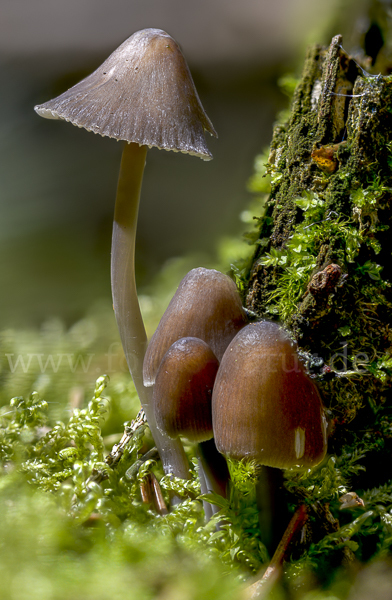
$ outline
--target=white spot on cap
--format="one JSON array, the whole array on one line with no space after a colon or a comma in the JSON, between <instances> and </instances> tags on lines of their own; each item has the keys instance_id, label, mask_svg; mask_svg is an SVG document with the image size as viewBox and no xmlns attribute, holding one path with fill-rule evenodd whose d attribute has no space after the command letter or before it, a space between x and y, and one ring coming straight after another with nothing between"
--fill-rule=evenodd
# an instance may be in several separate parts
<instances>
[{"instance_id":1,"label":"white spot on cap","mask_svg":"<svg viewBox=\"0 0 392 600\"><path fill-rule=\"evenodd\" d=\"M305 449L305 430L301 428L296 428L295 431L295 452L296 458L300 458L304 455Z\"/></svg>"},{"instance_id":2,"label":"white spot on cap","mask_svg":"<svg viewBox=\"0 0 392 600\"><path fill-rule=\"evenodd\" d=\"M325 446L327 443L327 425L328 425L326 417L324 413L323 412L321 418L322 424L322 428L323 440Z\"/></svg>"}]
</instances>

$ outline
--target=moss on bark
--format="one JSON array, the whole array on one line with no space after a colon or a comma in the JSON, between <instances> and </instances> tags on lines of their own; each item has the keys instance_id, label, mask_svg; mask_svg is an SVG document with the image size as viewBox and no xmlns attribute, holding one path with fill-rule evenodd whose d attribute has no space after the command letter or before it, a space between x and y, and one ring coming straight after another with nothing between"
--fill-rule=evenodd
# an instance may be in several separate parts
<instances>
[{"instance_id":1,"label":"moss on bark","mask_svg":"<svg viewBox=\"0 0 392 600\"><path fill-rule=\"evenodd\" d=\"M253 262L243 287L246 305L257 317L278 320L292 333L312 374L317 378L331 422L330 453L337 457L362 455L362 467L353 473L350 483L353 489L364 490L390 484L390 470L378 467L391 461L392 455L392 407L391 386L392 364L392 260L391 212L392 194L392 76L369 76L343 49L341 37L336 35L328 49L316 45L308 51L302 75L295 92L288 121L275 127L267 169L271 177L271 191L263 217L259 219L260 231Z\"/></svg>"}]
</instances>

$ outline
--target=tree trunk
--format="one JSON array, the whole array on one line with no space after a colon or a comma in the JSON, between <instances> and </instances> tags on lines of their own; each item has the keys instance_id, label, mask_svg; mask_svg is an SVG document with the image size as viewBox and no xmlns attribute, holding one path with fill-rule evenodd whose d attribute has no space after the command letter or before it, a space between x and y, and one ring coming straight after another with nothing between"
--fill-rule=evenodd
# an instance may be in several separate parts
<instances>
[{"instance_id":1,"label":"tree trunk","mask_svg":"<svg viewBox=\"0 0 392 600\"><path fill-rule=\"evenodd\" d=\"M330 451L343 466L342 457L350 455L353 462L360 459L360 467L346 470L348 489L364 490L384 485L391 477L390 468L380 468L381 464L390 464L392 452L391 384L392 364L392 333L390 326L392 311L392 223L392 77L370 76L343 50L341 36L335 36L329 48L314 46L308 51L302 75L295 92L289 118L286 123L277 125L274 131L267 169L271 177L271 191L264 214L259 218L260 232L251 268L242 280L246 307L259 318L278 320L292 333L312 375L317 379L330 420ZM304 490L294 486L290 489L299 496ZM339 493L331 484L331 495Z\"/></svg>"},{"instance_id":2,"label":"tree trunk","mask_svg":"<svg viewBox=\"0 0 392 600\"><path fill-rule=\"evenodd\" d=\"M313 359L317 356L337 374L348 371L347 377L334 377L324 368L320 370L325 379L321 385L328 404L333 407L339 421L351 421L359 408L370 404L374 412L383 403L389 388L387 362L392 341L389 325L392 305L390 280L392 240L389 230L392 177L392 149L390 145L392 130L392 81L389 77L367 76L341 48L341 36L335 36L328 50L315 46L308 52L301 80L296 90L289 120L285 125L275 127L268 168L272 176L272 189L247 285L246 305L260 317L278 318L292 331L301 348L312 356L311 368L322 362Z\"/></svg>"}]
</instances>

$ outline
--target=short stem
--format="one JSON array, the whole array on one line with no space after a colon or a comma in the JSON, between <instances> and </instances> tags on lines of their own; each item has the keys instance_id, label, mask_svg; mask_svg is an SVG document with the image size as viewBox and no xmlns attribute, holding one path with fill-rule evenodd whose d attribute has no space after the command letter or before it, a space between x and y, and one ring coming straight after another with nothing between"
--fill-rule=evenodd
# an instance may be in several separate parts
<instances>
[{"instance_id":1,"label":"short stem","mask_svg":"<svg viewBox=\"0 0 392 600\"><path fill-rule=\"evenodd\" d=\"M202 463L200 457L198 457L199 473L199 477L201 492L204 495L208 493L209 491L206 480L204 472ZM213 514L211 504L203 499L203 506L206 522L210 520Z\"/></svg>"},{"instance_id":2,"label":"short stem","mask_svg":"<svg viewBox=\"0 0 392 600\"><path fill-rule=\"evenodd\" d=\"M197 447L197 454L199 462L199 467L203 474L208 491L212 491L226 499L227 495L227 490L229 479L229 472L225 458L217 451L214 439L212 439L199 443ZM211 504L212 514L214 514L220 510L220 507L213 504Z\"/></svg>"},{"instance_id":3,"label":"short stem","mask_svg":"<svg viewBox=\"0 0 392 600\"><path fill-rule=\"evenodd\" d=\"M214 440L211 439L200 443L196 447L196 454L198 459L199 469L199 476L201 487L201 491L203 495L212 492L225 498L227 497L227 489L229 478L228 468L224 457L220 454L216 448ZM220 506L203 500L203 504L206 521L207 522L217 513L221 510ZM222 523L216 523L216 530L220 530Z\"/></svg>"},{"instance_id":4,"label":"short stem","mask_svg":"<svg viewBox=\"0 0 392 600\"><path fill-rule=\"evenodd\" d=\"M138 300L135 276L135 248L136 232L140 195L147 150L146 146L131 143L125 145L122 158L118 184L113 227L111 266L112 293L114 310L127 363L148 422L153 438L160 454L165 472L184 479L189 478L189 468L187 459L180 440L170 440L157 429L151 401L153 389L143 386L143 360L147 345L147 338Z\"/></svg>"}]
</instances>

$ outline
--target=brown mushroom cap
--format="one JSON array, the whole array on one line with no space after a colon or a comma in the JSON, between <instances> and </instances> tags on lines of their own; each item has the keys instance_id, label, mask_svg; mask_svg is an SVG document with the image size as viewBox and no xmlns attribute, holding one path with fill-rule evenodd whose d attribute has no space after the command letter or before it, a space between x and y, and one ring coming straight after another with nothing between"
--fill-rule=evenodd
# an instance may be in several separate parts
<instances>
[{"instance_id":1,"label":"brown mushroom cap","mask_svg":"<svg viewBox=\"0 0 392 600\"><path fill-rule=\"evenodd\" d=\"M101 135L142 145L192 154L207 160L213 158L205 143L204 130L217 137L214 127L203 109L183 54L175 40L160 29L146 29L137 32L130 37L93 73L57 98L35 107L36 113L45 118L66 120L77 126Z\"/></svg>"},{"instance_id":2,"label":"brown mushroom cap","mask_svg":"<svg viewBox=\"0 0 392 600\"><path fill-rule=\"evenodd\" d=\"M319 463L326 455L326 420L320 396L315 384L307 375L298 357L295 346L283 329L274 323L264 321L248 325L239 332L228 347L221 362L215 382L212 401L214 437L218 450L225 455L235 459L249 458L267 466L285 468L296 466L310 467Z\"/></svg>"},{"instance_id":3,"label":"brown mushroom cap","mask_svg":"<svg viewBox=\"0 0 392 600\"><path fill-rule=\"evenodd\" d=\"M221 359L227 346L236 334L247 322L246 317L236 285L229 277L213 269L197 268L192 270L184 277L163 316L147 348L143 366L144 385L148 386L154 384L156 374L164 354L175 341L183 337L196 337L206 342L219 361Z\"/></svg>"},{"instance_id":4,"label":"brown mushroom cap","mask_svg":"<svg viewBox=\"0 0 392 600\"><path fill-rule=\"evenodd\" d=\"M213 435L212 428L211 402L212 390L219 364L215 356L207 344L201 340L191 337L187 337L176 341L165 354L158 370L153 395L153 403L156 421L159 429L171 438L183 436L193 442L199 442L211 439Z\"/></svg>"}]
</instances>

